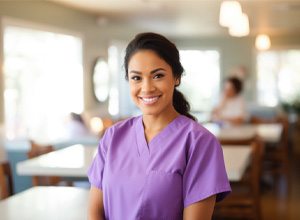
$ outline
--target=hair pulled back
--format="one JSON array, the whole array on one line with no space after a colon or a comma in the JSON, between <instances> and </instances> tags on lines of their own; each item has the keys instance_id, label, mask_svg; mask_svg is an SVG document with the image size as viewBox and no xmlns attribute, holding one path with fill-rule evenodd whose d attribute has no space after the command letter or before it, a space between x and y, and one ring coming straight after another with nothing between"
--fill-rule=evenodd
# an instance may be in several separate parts
<instances>
[{"instance_id":1,"label":"hair pulled back","mask_svg":"<svg viewBox=\"0 0 300 220\"><path fill-rule=\"evenodd\" d=\"M236 94L240 94L242 92L243 88L243 82L238 78L234 76L230 77L229 76L226 80L226 81L231 83L233 86Z\"/></svg>"},{"instance_id":2,"label":"hair pulled back","mask_svg":"<svg viewBox=\"0 0 300 220\"><path fill-rule=\"evenodd\" d=\"M154 52L162 59L169 64L172 70L174 78L178 79L180 84L182 75L184 70L180 62L179 52L175 45L165 37L159 34L153 33L147 32L149 33L141 33L135 36L135 37L128 45L126 49L125 59L124 57L125 77L128 81L128 65L131 58L135 53L141 50L150 50ZM190 106L183 94L174 87L173 101L173 105L176 111L181 114L186 116L194 120L196 120L194 116L189 113L190 109Z\"/></svg>"}]
</instances>

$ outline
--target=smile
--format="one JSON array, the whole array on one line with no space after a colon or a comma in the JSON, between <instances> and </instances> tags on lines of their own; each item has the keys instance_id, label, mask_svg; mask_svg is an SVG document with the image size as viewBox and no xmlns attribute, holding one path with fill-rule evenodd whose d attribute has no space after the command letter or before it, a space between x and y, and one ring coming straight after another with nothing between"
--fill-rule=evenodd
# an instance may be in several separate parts
<instances>
[{"instance_id":1,"label":"smile","mask_svg":"<svg viewBox=\"0 0 300 220\"><path fill-rule=\"evenodd\" d=\"M148 98L144 97L139 97L143 102L144 104L149 105L156 103L161 96L155 96L151 97L146 97Z\"/></svg>"}]
</instances>

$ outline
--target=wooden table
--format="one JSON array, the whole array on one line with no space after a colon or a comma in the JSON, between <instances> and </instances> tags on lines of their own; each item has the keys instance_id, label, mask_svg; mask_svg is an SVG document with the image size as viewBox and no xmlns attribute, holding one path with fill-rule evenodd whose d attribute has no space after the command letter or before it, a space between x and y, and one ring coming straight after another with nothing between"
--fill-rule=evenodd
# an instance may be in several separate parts
<instances>
[{"instance_id":1,"label":"wooden table","mask_svg":"<svg viewBox=\"0 0 300 220\"><path fill-rule=\"evenodd\" d=\"M249 140L255 137L257 135L265 142L279 143L282 133L283 129L282 125L278 123L264 124L260 124L256 125L252 124L233 126L221 127L217 124L213 123L206 123L202 125L205 127L211 132L220 140L233 140L237 141L244 140Z\"/></svg>"},{"instance_id":2,"label":"wooden table","mask_svg":"<svg viewBox=\"0 0 300 220\"><path fill-rule=\"evenodd\" d=\"M45 154L35 158L26 160L18 163L16 167L18 175L39 176L51 176L74 177L87 177L87 171L90 165L93 158L97 151L97 146L73 145L63 149L57 150L47 154Z\"/></svg>"},{"instance_id":3,"label":"wooden table","mask_svg":"<svg viewBox=\"0 0 300 220\"><path fill-rule=\"evenodd\" d=\"M37 175L44 176L53 176L76 177L87 177L87 171L90 165L97 150L97 147L86 146L80 145L74 145L64 149L58 150L35 158L20 162L17 165L17 173L20 175L26 175L33 176ZM243 173L246 168L248 164L248 158L250 158L251 150L250 146L224 146L223 149L224 157L228 175L231 181L237 181L242 178Z\"/></svg>"},{"instance_id":4,"label":"wooden table","mask_svg":"<svg viewBox=\"0 0 300 220\"><path fill-rule=\"evenodd\" d=\"M283 128L282 124L276 123L272 123L270 124L260 124L256 125L256 129L257 133L262 139L263 141L271 143L278 143L280 140L282 135L283 129Z\"/></svg>"},{"instance_id":5,"label":"wooden table","mask_svg":"<svg viewBox=\"0 0 300 220\"><path fill-rule=\"evenodd\" d=\"M76 220L80 220L87 219L88 193L89 191L85 189L73 187L34 187L22 192L17 194L6 199L0 201L0 219L7 220Z\"/></svg>"}]
</instances>

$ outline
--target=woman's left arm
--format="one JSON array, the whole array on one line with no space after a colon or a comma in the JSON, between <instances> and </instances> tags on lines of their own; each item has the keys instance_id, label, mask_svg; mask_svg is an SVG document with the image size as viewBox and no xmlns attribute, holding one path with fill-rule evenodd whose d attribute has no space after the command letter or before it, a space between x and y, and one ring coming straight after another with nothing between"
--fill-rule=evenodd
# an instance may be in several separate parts
<instances>
[{"instance_id":1,"label":"woman's left arm","mask_svg":"<svg viewBox=\"0 0 300 220\"><path fill-rule=\"evenodd\" d=\"M214 209L215 204L216 200L216 195L214 195L198 202L192 204L188 206L184 209L183 218L183 220L200 220L198 219L205 220L211 220Z\"/></svg>"}]
</instances>

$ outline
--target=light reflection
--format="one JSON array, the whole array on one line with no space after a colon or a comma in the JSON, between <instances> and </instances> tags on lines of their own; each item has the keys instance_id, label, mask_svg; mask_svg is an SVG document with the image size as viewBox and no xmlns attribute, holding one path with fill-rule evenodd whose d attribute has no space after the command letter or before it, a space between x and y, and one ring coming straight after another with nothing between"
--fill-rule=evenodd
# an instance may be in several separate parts
<instances>
[{"instance_id":1,"label":"light reflection","mask_svg":"<svg viewBox=\"0 0 300 220\"><path fill-rule=\"evenodd\" d=\"M93 133L98 135L98 134L102 133L102 132L104 128L104 124L102 119L98 117L93 117L90 121L90 126Z\"/></svg>"}]
</instances>

